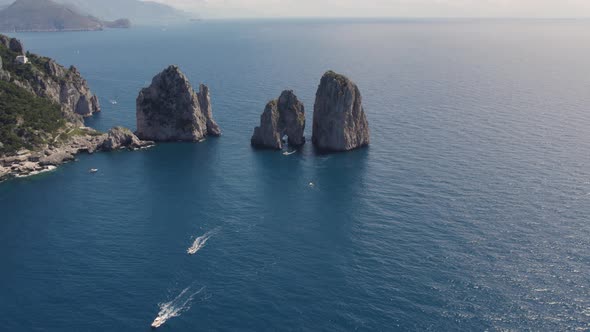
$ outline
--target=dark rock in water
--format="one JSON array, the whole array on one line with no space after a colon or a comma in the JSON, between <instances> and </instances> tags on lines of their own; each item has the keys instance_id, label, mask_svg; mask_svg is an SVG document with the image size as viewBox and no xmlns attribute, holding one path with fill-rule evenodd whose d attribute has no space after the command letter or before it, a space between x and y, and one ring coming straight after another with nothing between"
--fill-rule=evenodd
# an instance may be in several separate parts
<instances>
[{"instance_id":1,"label":"dark rock in water","mask_svg":"<svg viewBox=\"0 0 590 332\"><path fill-rule=\"evenodd\" d=\"M200 84L199 88L199 92L197 95L199 103L201 110L207 121L206 126L208 135L215 136L221 136L221 131L217 123L213 119L212 109L210 97L209 89L205 84Z\"/></svg>"},{"instance_id":2,"label":"dark rock in water","mask_svg":"<svg viewBox=\"0 0 590 332\"><path fill-rule=\"evenodd\" d=\"M115 127L110 129L105 138L98 148L98 150L109 151L125 148L130 149L138 149L151 146L155 142L147 141L143 141L138 138L132 131L126 128L120 127Z\"/></svg>"},{"instance_id":3,"label":"dark rock in water","mask_svg":"<svg viewBox=\"0 0 590 332\"><path fill-rule=\"evenodd\" d=\"M328 71L322 78L316 94L316 98L314 108L312 142L318 149L328 151L346 151L368 145L370 141L369 128L365 113L362 104L362 98L359 89L353 82L343 75Z\"/></svg>"},{"instance_id":4,"label":"dark rock in water","mask_svg":"<svg viewBox=\"0 0 590 332\"><path fill-rule=\"evenodd\" d=\"M198 95L193 89L186 76L181 72L177 66L170 66L162 72L154 77L150 86L141 90L137 99L137 108L136 112L137 122L137 136L142 139L158 141L199 141L209 135L218 137L221 133L219 127L213 119L208 87L201 85Z\"/></svg>"},{"instance_id":5,"label":"dark rock in water","mask_svg":"<svg viewBox=\"0 0 590 332\"><path fill-rule=\"evenodd\" d=\"M282 138L286 135L288 138L288 144L295 147L303 145L305 142L304 134L305 122L305 115L304 106L297 98L293 91L283 91L279 98L268 103L260 119L260 126L254 129L254 133L251 139L251 144L256 147L276 149L282 149L283 145Z\"/></svg>"}]
</instances>

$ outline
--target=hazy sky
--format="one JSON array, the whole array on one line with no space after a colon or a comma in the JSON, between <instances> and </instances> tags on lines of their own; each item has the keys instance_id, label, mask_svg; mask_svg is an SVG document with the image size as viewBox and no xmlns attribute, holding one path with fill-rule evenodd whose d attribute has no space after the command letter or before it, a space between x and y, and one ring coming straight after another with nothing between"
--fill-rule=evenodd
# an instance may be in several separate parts
<instances>
[{"instance_id":1,"label":"hazy sky","mask_svg":"<svg viewBox=\"0 0 590 332\"><path fill-rule=\"evenodd\" d=\"M590 17L590 0L151 0L172 5L192 12L199 13L204 17Z\"/></svg>"}]
</instances>

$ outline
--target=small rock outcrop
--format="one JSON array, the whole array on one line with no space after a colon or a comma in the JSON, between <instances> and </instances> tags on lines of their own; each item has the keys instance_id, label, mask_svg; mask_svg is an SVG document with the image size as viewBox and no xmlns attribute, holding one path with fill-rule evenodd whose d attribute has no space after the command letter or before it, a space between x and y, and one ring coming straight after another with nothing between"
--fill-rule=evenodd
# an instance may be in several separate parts
<instances>
[{"instance_id":1,"label":"small rock outcrop","mask_svg":"<svg viewBox=\"0 0 590 332\"><path fill-rule=\"evenodd\" d=\"M0 46L2 46L20 55L20 54L24 54L24 48L22 42L15 38L11 38L7 36L3 35L0 35Z\"/></svg>"},{"instance_id":2,"label":"small rock outcrop","mask_svg":"<svg viewBox=\"0 0 590 332\"><path fill-rule=\"evenodd\" d=\"M318 149L328 151L346 151L368 145L370 141L369 128L368 122L362 104L362 98L359 90L355 83L354 83L346 77L329 70L323 76L317 91L314 108L312 142Z\"/></svg>"},{"instance_id":3,"label":"small rock outcrop","mask_svg":"<svg viewBox=\"0 0 590 332\"><path fill-rule=\"evenodd\" d=\"M208 136L219 136L221 132L217 123L213 120L210 100L209 89L201 84L198 95L193 89L188 79L177 66L170 66L162 72L154 77L150 86L141 90L137 99L137 108L136 112L137 122L137 136L141 139L157 141L199 141Z\"/></svg>"},{"instance_id":4,"label":"small rock outcrop","mask_svg":"<svg viewBox=\"0 0 590 332\"><path fill-rule=\"evenodd\" d=\"M14 52L20 54L24 54L24 48L22 44L18 39L14 38L11 38L9 44L9 49Z\"/></svg>"},{"instance_id":5,"label":"small rock outcrop","mask_svg":"<svg viewBox=\"0 0 590 332\"><path fill-rule=\"evenodd\" d=\"M305 124L305 115L304 106L297 98L293 91L287 90L282 92L281 96L277 99L268 102L264 111L260 118L260 126L255 128L251 141L252 146L263 148L278 149L283 149L283 138L286 134L288 144L295 147L303 145L305 142L304 134Z\"/></svg>"},{"instance_id":6,"label":"small rock outcrop","mask_svg":"<svg viewBox=\"0 0 590 332\"><path fill-rule=\"evenodd\" d=\"M155 143L148 141L143 141L138 138L132 131L126 128L120 127L114 127L108 131L103 141L98 148L98 150L107 151L111 151L124 148L131 149L139 149L151 146Z\"/></svg>"},{"instance_id":7,"label":"small rock outcrop","mask_svg":"<svg viewBox=\"0 0 590 332\"><path fill-rule=\"evenodd\" d=\"M10 40L11 38L5 35L0 34L0 46L2 46L8 49L10 48Z\"/></svg>"}]
</instances>

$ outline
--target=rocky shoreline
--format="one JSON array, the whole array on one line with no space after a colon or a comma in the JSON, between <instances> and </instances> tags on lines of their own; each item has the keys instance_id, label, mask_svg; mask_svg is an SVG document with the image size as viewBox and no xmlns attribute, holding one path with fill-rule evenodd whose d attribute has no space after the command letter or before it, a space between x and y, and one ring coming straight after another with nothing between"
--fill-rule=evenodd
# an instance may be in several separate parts
<instances>
[{"instance_id":1,"label":"rocky shoreline","mask_svg":"<svg viewBox=\"0 0 590 332\"><path fill-rule=\"evenodd\" d=\"M0 182L12 178L31 176L56 169L60 165L73 160L77 154L124 149L134 150L146 148L155 145L152 141L139 139L131 130L120 127L111 128L106 134L84 126L83 117L91 116L101 110L97 96L92 93L86 81L75 67L65 68L52 59L25 52L25 48L19 40L0 35L0 82L3 88L0 95L5 103L10 102L8 109L0 110L3 115L4 142L0 142L0 165ZM38 116L40 120L35 122L27 112L47 112ZM19 57L26 59L22 64L16 61ZM53 118L49 113L53 112Z\"/></svg>"},{"instance_id":2,"label":"rocky shoreline","mask_svg":"<svg viewBox=\"0 0 590 332\"><path fill-rule=\"evenodd\" d=\"M154 146L154 141L142 141L128 129L120 127L113 128L106 133L102 133L91 128L87 127L77 127L61 134L66 136L75 132L75 134L64 139L62 143L58 145L49 145L35 151L23 150L11 156L4 156L0 157L0 182L13 178L19 178L31 176L50 171L55 169L60 165L75 160L75 156L82 153L92 154L99 151L130 150L136 150L148 148Z\"/></svg>"},{"instance_id":3,"label":"rocky shoreline","mask_svg":"<svg viewBox=\"0 0 590 332\"><path fill-rule=\"evenodd\" d=\"M127 128L115 127L105 133L83 126L83 118L101 111L98 99L90 90L86 81L75 67L65 68L51 59L27 53L19 40L0 35L0 61L0 78L9 94L22 97L12 100L12 111L27 110L37 115L46 103L30 104L31 99L40 98L55 108L46 110L41 123L26 122L24 115L13 116L9 113L5 114L5 124L9 129L4 131L5 143L0 142L0 153L2 149L9 154L0 155L0 182L10 178L30 176L49 171L64 163L74 160L77 154L124 149L135 150L153 146L157 142L178 141L199 142L209 136L221 136L221 129L214 119L209 88L202 83L196 92L187 78L175 64L168 67L154 77L150 86L141 90L136 100L136 134ZM312 143L318 150L331 152L348 151L368 145L370 141L369 127L362 103L362 96L357 85L345 76L329 71L322 76L316 95L313 117ZM260 125L254 129L250 144L256 147L282 150L286 144L291 148L297 148L305 144L305 107L292 90L284 90L278 99L269 101L260 118ZM24 57L25 53L30 59L30 63L15 63L13 58Z\"/></svg>"}]
</instances>

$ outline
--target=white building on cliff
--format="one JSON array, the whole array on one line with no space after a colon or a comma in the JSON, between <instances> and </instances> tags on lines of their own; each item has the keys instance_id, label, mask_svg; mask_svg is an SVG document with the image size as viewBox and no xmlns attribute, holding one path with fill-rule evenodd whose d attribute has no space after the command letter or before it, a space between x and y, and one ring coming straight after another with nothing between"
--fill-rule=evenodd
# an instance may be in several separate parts
<instances>
[{"instance_id":1,"label":"white building on cliff","mask_svg":"<svg viewBox=\"0 0 590 332\"><path fill-rule=\"evenodd\" d=\"M20 64L27 64L29 62L28 58L24 55L20 55L16 57L16 62Z\"/></svg>"}]
</instances>

